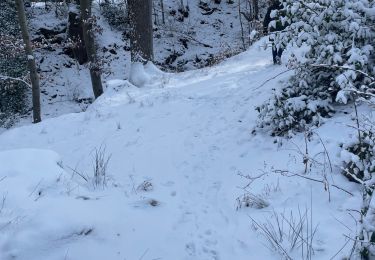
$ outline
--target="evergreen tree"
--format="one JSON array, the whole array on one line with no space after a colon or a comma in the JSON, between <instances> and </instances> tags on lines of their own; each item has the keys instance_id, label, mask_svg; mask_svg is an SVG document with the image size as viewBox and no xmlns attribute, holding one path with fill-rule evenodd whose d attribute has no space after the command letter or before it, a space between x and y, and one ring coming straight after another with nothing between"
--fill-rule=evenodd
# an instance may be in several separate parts
<instances>
[{"instance_id":1,"label":"evergreen tree","mask_svg":"<svg viewBox=\"0 0 375 260\"><path fill-rule=\"evenodd\" d=\"M305 60L297 64L295 74L281 91L275 93L274 97L262 106L258 108L260 112L259 126L264 127L271 127L273 135L285 135L294 130L303 130L310 124L318 125L322 122L322 118L329 117L335 109L334 105L338 102L345 103L353 99L354 93L365 92L374 87L370 82L375 73L374 68L375 60L374 56L375 18L375 0L336 0L332 1L322 0L284 0L282 9L273 13L278 19L269 25L275 27L277 22L290 25L281 32L275 32L276 43L280 48L290 45L299 46L306 45L310 48L305 55Z\"/></svg>"}]
</instances>

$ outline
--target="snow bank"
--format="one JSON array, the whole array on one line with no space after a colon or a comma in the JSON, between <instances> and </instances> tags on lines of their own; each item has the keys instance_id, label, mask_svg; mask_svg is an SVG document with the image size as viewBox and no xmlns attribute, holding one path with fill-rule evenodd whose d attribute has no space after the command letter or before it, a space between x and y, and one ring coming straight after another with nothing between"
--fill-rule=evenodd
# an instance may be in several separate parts
<instances>
[{"instance_id":1,"label":"snow bank","mask_svg":"<svg viewBox=\"0 0 375 260\"><path fill-rule=\"evenodd\" d=\"M138 62L134 62L131 66L129 79L132 84L138 87L142 87L148 83L149 83L150 79L150 77L145 71L144 65L142 63Z\"/></svg>"}]
</instances>

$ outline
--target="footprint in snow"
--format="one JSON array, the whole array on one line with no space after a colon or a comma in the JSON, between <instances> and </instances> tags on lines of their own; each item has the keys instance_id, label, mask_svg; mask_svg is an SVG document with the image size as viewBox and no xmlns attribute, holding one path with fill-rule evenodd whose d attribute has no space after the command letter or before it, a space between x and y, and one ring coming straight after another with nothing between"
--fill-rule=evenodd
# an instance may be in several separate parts
<instances>
[{"instance_id":1,"label":"footprint in snow","mask_svg":"<svg viewBox=\"0 0 375 260\"><path fill-rule=\"evenodd\" d=\"M195 256L196 254L196 248L194 243L192 242L190 242L186 244L185 247L185 251L191 256Z\"/></svg>"},{"instance_id":2,"label":"footprint in snow","mask_svg":"<svg viewBox=\"0 0 375 260\"><path fill-rule=\"evenodd\" d=\"M219 255L216 249L218 242L212 234L211 230L207 230L202 238L203 240L202 252L207 255L209 255L209 258L206 259L211 259L220 260Z\"/></svg>"}]
</instances>

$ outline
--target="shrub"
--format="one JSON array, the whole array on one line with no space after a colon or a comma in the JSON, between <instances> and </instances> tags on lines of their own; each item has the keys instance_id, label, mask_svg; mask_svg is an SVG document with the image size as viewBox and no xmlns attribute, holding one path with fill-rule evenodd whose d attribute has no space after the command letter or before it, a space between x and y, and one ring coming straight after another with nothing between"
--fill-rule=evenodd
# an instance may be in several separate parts
<instances>
[{"instance_id":1,"label":"shrub","mask_svg":"<svg viewBox=\"0 0 375 260\"><path fill-rule=\"evenodd\" d=\"M21 78L27 75L26 57L23 51L20 36L18 24L16 19L17 15L13 1L6 0L0 2L0 75L10 77ZM27 112L30 106L27 100L29 90L26 84L21 82L2 78L0 78L0 127L10 127L15 121L17 116L24 114Z\"/></svg>"},{"instance_id":2,"label":"shrub","mask_svg":"<svg viewBox=\"0 0 375 260\"><path fill-rule=\"evenodd\" d=\"M101 147L95 149L93 157L93 184L94 188L98 188L100 187L104 188L107 184L108 178L107 171L109 160L110 162L111 155L108 156L106 153L106 148L102 146L99 146Z\"/></svg>"},{"instance_id":3,"label":"shrub","mask_svg":"<svg viewBox=\"0 0 375 260\"><path fill-rule=\"evenodd\" d=\"M311 81L301 80L300 77L308 77L310 72L305 68L299 68L294 76L286 83L285 87L280 90L274 90L273 96L268 101L257 108L259 114L258 127L271 131L271 135L276 136L281 136L290 135L295 131L303 132L311 125L319 126L323 122L324 118L331 117L334 111L334 107L332 105L332 93L328 92L322 91L318 81Z\"/></svg>"},{"instance_id":4,"label":"shrub","mask_svg":"<svg viewBox=\"0 0 375 260\"><path fill-rule=\"evenodd\" d=\"M358 182L358 180L369 180L375 171L375 155L374 151L375 147L374 138L374 133L371 131L363 131L358 139L354 141L341 145L342 149L341 153L341 157L343 161L343 174L352 181ZM352 177L355 176L355 178Z\"/></svg>"},{"instance_id":5,"label":"shrub","mask_svg":"<svg viewBox=\"0 0 375 260\"><path fill-rule=\"evenodd\" d=\"M126 8L125 1L117 1L115 2L105 1L100 4L102 14L106 19L110 25L117 29L122 30L123 30L127 29L128 23L127 13Z\"/></svg>"},{"instance_id":6,"label":"shrub","mask_svg":"<svg viewBox=\"0 0 375 260\"><path fill-rule=\"evenodd\" d=\"M283 31L275 33L275 42L277 46L282 47L294 45L300 47L305 44L310 48L305 55L305 60L297 65L294 75L281 91L275 93L271 99L259 108L260 127L270 126L273 135L284 135L293 131L300 131L312 124L317 125L321 124L321 118L330 117L335 109L334 105L338 102L345 104L353 100L353 91L362 90L374 76L375 55L373 46L375 36L374 17L375 2L367 0L337 0L333 1L319 0L307 0L301 1L283 0L283 9L272 14L278 17L278 21L290 25ZM274 21L270 26L276 25Z\"/></svg>"},{"instance_id":7,"label":"shrub","mask_svg":"<svg viewBox=\"0 0 375 260\"><path fill-rule=\"evenodd\" d=\"M375 255L375 242L374 221L375 209L372 202L375 189L375 141L374 122L367 119L362 121L359 120L357 110L355 105L356 117L356 124L355 128L356 134L352 140L341 145L342 149L341 153L342 163L342 173L350 180L359 183L362 191L362 204L359 211L360 215L358 229L353 248L352 253L356 253L362 259L372 259Z\"/></svg>"}]
</instances>

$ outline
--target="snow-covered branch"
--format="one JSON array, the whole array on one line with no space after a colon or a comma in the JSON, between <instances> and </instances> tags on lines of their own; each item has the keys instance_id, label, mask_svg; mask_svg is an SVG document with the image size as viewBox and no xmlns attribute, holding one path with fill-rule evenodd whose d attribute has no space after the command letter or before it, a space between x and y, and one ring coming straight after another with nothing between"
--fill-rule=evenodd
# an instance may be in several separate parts
<instances>
[{"instance_id":1,"label":"snow-covered branch","mask_svg":"<svg viewBox=\"0 0 375 260\"><path fill-rule=\"evenodd\" d=\"M367 73L361 70L355 69L351 67L347 66L334 65L324 64L312 64L308 66L315 67L319 67L328 68L337 69L350 70L360 74L366 77L372 81L375 81L375 78L370 75Z\"/></svg>"},{"instance_id":2,"label":"snow-covered branch","mask_svg":"<svg viewBox=\"0 0 375 260\"><path fill-rule=\"evenodd\" d=\"M27 82L24 80L20 78L17 78L8 76L0 75L0 80L13 80L18 81L23 83L29 87L31 88L31 85Z\"/></svg>"}]
</instances>

